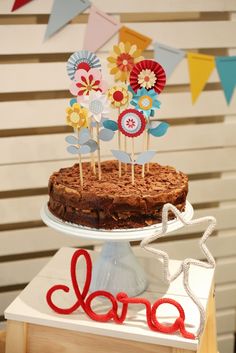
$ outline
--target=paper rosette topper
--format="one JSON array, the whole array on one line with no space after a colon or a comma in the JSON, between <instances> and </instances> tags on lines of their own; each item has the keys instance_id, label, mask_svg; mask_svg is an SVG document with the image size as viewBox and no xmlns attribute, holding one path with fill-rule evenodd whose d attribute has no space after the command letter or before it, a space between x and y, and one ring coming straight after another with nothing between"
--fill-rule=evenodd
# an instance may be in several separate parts
<instances>
[{"instance_id":1,"label":"paper rosette topper","mask_svg":"<svg viewBox=\"0 0 236 353\"><path fill-rule=\"evenodd\" d=\"M144 88L148 90L154 89L158 94L162 91L165 86L166 81L166 77L165 72L161 65L157 62L152 60L143 60L139 62L133 67L133 68L130 74L130 86L136 93L138 89Z\"/></svg>"},{"instance_id":2,"label":"paper rosette topper","mask_svg":"<svg viewBox=\"0 0 236 353\"><path fill-rule=\"evenodd\" d=\"M100 68L101 66L99 58L93 53L87 50L82 50L72 54L69 58L67 62L67 73L71 80L74 80L76 71L79 70L84 69L82 70L88 71L93 68Z\"/></svg>"},{"instance_id":3,"label":"paper rosette topper","mask_svg":"<svg viewBox=\"0 0 236 353\"><path fill-rule=\"evenodd\" d=\"M134 109L126 109L119 115L118 120L118 127L120 132L124 135L128 137L132 137L133 138L138 136L141 135L144 130L146 125L146 121L142 113Z\"/></svg>"},{"instance_id":4,"label":"paper rosette topper","mask_svg":"<svg viewBox=\"0 0 236 353\"><path fill-rule=\"evenodd\" d=\"M141 54L141 50L134 44L132 45L128 42L122 43L124 42L120 42L118 45L114 45L113 47L113 51L111 52L109 57L107 58L108 62L108 67L110 70L110 75L114 75L115 81L127 82L128 78L129 80L129 75L135 64L144 58L139 54Z\"/></svg>"}]
</instances>

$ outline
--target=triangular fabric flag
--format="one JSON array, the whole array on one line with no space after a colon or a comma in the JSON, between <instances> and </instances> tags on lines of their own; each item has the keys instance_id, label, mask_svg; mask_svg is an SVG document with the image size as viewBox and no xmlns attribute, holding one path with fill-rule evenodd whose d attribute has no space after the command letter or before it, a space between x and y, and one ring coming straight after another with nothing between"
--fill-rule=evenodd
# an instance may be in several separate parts
<instances>
[{"instance_id":1,"label":"triangular fabric flag","mask_svg":"<svg viewBox=\"0 0 236 353\"><path fill-rule=\"evenodd\" d=\"M231 56L227 57L217 57L215 58L217 70L219 75L224 92L227 103L229 105L233 95L235 87L236 87L236 56Z\"/></svg>"},{"instance_id":2,"label":"triangular fabric flag","mask_svg":"<svg viewBox=\"0 0 236 353\"><path fill-rule=\"evenodd\" d=\"M152 39L138 32L134 31L134 30L124 26L123 25L119 32L119 42L128 42L131 44L136 44L139 49L143 51L144 50L151 44L152 40Z\"/></svg>"},{"instance_id":3,"label":"triangular fabric flag","mask_svg":"<svg viewBox=\"0 0 236 353\"><path fill-rule=\"evenodd\" d=\"M56 32L64 26L77 15L85 11L91 4L89 0L54 0L54 1L50 16L45 35L45 39L49 38L50 37Z\"/></svg>"},{"instance_id":4,"label":"triangular fabric flag","mask_svg":"<svg viewBox=\"0 0 236 353\"><path fill-rule=\"evenodd\" d=\"M157 62L162 66L165 71L167 79L168 78L169 78L175 69L177 65L181 62L185 55L185 51L178 49L159 43L155 42L157 43L154 43L154 57Z\"/></svg>"},{"instance_id":5,"label":"triangular fabric flag","mask_svg":"<svg viewBox=\"0 0 236 353\"><path fill-rule=\"evenodd\" d=\"M120 24L118 20L96 8L93 4L90 9L90 12L87 26L84 38L84 42L83 49L88 50L92 52L96 52L100 48L119 30Z\"/></svg>"},{"instance_id":6,"label":"triangular fabric flag","mask_svg":"<svg viewBox=\"0 0 236 353\"><path fill-rule=\"evenodd\" d=\"M33 0L15 0L15 1L11 10L11 12L13 12L23 6L32 1Z\"/></svg>"},{"instance_id":7,"label":"triangular fabric flag","mask_svg":"<svg viewBox=\"0 0 236 353\"><path fill-rule=\"evenodd\" d=\"M192 102L194 103L204 88L215 66L215 61L214 56L207 55L203 54L192 53L188 53L187 55L188 61L189 72L192 97Z\"/></svg>"}]
</instances>

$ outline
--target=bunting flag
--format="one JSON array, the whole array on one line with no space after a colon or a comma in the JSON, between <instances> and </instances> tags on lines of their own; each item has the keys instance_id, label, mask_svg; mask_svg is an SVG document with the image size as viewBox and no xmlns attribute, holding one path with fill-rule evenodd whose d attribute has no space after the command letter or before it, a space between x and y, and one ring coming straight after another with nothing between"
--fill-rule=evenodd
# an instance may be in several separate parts
<instances>
[{"instance_id":1,"label":"bunting flag","mask_svg":"<svg viewBox=\"0 0 236 353\"><path fill-rule=\"evenodd\" d=\"M227 57L217 57L215 58L217 70L221 81L222 89L223 87L225 97L228 104L229 105L233 95L235 87L236 87L236 56L231 56Z\"/></svg>"},{"instance_id":2,"label":"bunting flag","mask_svg":"<svg viewBox=\"0 0 236 353\"><path fill-rule=\"evenodd\" d=\"M170 47L166 45L159 43L155 42L157 43L154 43L154 56L156 61L161 64L161 65L165 71L167 79L168 78L169 78L179 63L181 62L185 55L185 52L182 50Z\"/></svg>"},{"instance_id":3,"label":"bunting flag","mask_svg":"<svg viewBox=\"0 0 236 353\"><path fill-rule=\"evenodd\" d=\"M105 13L98 9L93 5L90 7L90 12L87 26L84 38L84 42L83 49L88 50L92 52L96 52L100 48L112 37L117 33L120 27L120 22L113 17Z\"/></svg>"},{"instance_id":4,"label":"bunting flag","mask_svg":"<svg viewBox=\"0 0 236 353\"><path fill-rule=\"evenodd\" d=\"M77 15L83 12L91 5L89 0L54 0L54 1L49 20L45 35L45 39L47 39L64 26Z\"/></svg>"},{"instance_id":5,"label":"bunting flag","mask_svg":"<svg viewBox=\"0 0 236 353\"><path fill-rule=\"evenodd\" d=\"M15 0L15 1L11 10L11 12L13 12L23 6L32 1L33 0Z\"/></svg>"},{"instance_id":6,"label":"bunting flag","mask_svg":"<svg viewBox=\"0 0 236 353\"><path fill-rule=\"evenodd\" d=\"M203 54L191 53L187 53L188 63L190 80L190 84L192 97L192 102L195 103L198 97L204 88L215 66L215 63L214 56L211 56Z\"/></svg>"},{"instance_id":7,"label":"bunting flag","mask_svg":"<svg viewBox=\"0 0 236 353\"><path fill-rule=\"evenodd\" d=\"M123 26L122 27L119 32L119 42L128 42L132 44L136 44L139 49L144 50L151 44L152 40L152 39L146 36L127 27Z\"/></svg>"}]
</instances>

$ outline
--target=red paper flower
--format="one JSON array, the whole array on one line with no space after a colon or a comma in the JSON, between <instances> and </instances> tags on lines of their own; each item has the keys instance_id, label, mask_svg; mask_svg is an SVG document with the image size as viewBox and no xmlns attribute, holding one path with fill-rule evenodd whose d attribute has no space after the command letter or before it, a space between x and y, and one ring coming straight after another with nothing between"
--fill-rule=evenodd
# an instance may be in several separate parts
<instances>
[{"instance_id":1,"label":"red paper flower","mask_svg":"<svg viewBox=\"0 0 236 353\"><path fill-rule=\"evenodd\" d=\"M165 85L166 81L166 77L165 72L161 65L155 61L151 60L145 60L138 62L133 68L130 74L130 84L132 88L135 92L139 89L144 88L148 90L153 89L159 94L163 89Z\"/></svg>"},{"instance_id":2,"label":"red paper flower","mask_svg":"<svg viewBox=\"0 0 236 353\"><path fill-rule=\"evenodd\" d=\"M140 135L144 130L146 125L146 121L142 113L134 109L126 109L119 115L118 120L118 127L119 131L126 136L131 137L136 137Z\"/></svg>"}]
</instances>

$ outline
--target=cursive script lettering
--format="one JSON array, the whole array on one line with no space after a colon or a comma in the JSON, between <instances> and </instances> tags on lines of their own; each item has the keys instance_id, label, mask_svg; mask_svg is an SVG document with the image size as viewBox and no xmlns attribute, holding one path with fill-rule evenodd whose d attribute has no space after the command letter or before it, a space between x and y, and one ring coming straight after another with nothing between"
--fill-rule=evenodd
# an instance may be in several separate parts
<instances>
[{"instance_id":1,"label":"cursive script lettering","mask_svg":"<svg viewBox=\"0 0 236 353\"><path fill-rule=\"evenodd\" d=\"M151 330L166 333L174 333L179 330L182 336L186 338L193 339L195 338L194 334L188 332L185 328L185 314L181 305L175 300L168 298L162 298L155 301L153 305L145 298L136 298L130 297L125 293L118 293L116 297L107 291L99 290L87 295L90 287L92 274L92 262L89 253L83 249L78 249L73 255L71 261L71 268L70 268L72 284L77 300L70 308L61 308L54 304L52 297L55 291L61 290L67 293L71 290L69 287L61 284L55 285L48 290L46 297L47 302L51 309L60 314L69 315L81 307L86 314L93 320L101 322L107 322L111 320L121 325L126 319L128 308L130 304L143 304L146 309L146 318L148 326ZM179 313L179 316L172 325L164 325L159 322L157 318L157 308L163 304L169 304L175 306ZM87 270L84 287L81 293L76 275L76 265L80 256L83 256L86 262ZM99 314L92 310L92 303L94 299L100 297L105 297L110 301L111 307L106 314ZM122 303L122 307L119 314L118 312L118 303Z\"/></svg>"}]
</instances>

